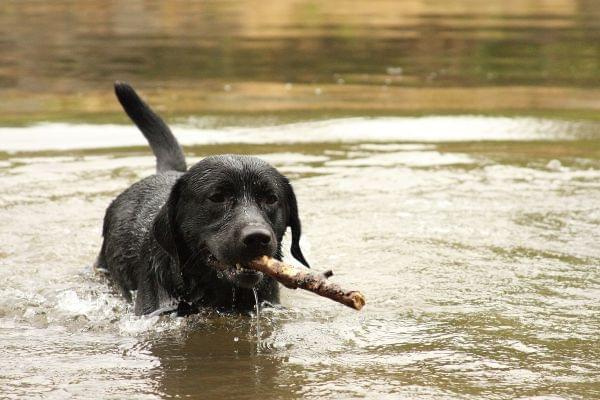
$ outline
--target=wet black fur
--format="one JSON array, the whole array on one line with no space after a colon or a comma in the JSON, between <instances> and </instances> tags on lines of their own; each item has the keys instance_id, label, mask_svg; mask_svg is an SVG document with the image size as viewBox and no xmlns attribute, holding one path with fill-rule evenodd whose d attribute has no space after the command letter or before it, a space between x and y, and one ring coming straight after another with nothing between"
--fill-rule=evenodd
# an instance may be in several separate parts
<instances>
[{"instance_id":1,"label":"wet black fur","mask_svg":"<svg viewBox=\"0 0 600 400\"><path fill-rule=\"evenodd\" d=\"M281 241L288 225L292 232L292 254L308 267L299 246L301 230L295 195L289 181L274 168L258 158L239 155L224 155L207 157L187 170L182 150L166 124L141 100L128 84L116 82L115 87L116 94L124 109L146 137L157 159L157 173L134 184L118 196L106 210L103 228L103 242L96 266L107 271L126 299L132 300L132 291L137 291L135 298L135 313L139 315L149 314L171 306L178 306L181 314L194 312L203 306L232 310L251 310L254 305L253 292L238 275L218 272L206 262L211 254L229 265L246 261L264 253L281 259ZM260 301L279 302L279 291L277 281L265 276L255 285ZM275 240L250 247L243 240L249 229L260 229Z\"/></svg>"}]
</instances>

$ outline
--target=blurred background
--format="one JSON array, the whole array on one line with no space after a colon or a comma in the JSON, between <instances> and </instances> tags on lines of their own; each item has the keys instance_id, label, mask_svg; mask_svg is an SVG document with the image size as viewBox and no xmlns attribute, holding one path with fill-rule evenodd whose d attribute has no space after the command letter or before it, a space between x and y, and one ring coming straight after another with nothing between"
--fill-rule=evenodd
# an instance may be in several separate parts
<instances>
[{"instance_id":1,"label":"blurred background","mask_svg":"<svg viewBox=\"0 0 600 400\"><path fill-rule=\"evenodd\" d=\"M326 1L287 0L229 1L57 1L48 2L32 1L2 1L0 13L0 124L21 124L40 120L125 121L111 93L111 82L118 79L128 81L139 88L171 117L205 114L243 114L254 116L299 119L329 116L471 113L596 118L600 103L600 8L594 0L516 0L494 1L460 0L450 2L423 0Z\"/></svg>"}]
</instances>

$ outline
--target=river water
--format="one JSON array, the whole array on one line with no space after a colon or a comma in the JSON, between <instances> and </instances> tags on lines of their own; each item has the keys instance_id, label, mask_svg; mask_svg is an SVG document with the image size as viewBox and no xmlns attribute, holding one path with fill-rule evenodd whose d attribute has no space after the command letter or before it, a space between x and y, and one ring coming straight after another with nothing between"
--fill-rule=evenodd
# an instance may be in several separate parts
<instances>
[{"instance_id":1,"label":"river water","mask_svg":"<svg viewBox=\"0 0 600 400\"><path fill-rule=\"evenodd\" d=\"M112 0L100 1L0 1L0 398L100 398L291 399L600 398L600 9L596 0L407 1L287 0L202 1ZM363 291L368 303L360 313L309 293L283 289L283 308L265 308L257 315L223 315L207 310L193 317L140 317L90 269L101 244L101 220L110 201L125 188L154 171L154 160L141 134L126 119L112 92L113 80L128 80L172 125L191 163L211 154L240 153L263 157L291 178L297 194L304 233L302 247L314 270L334 269L336 283Z\"/></svg>"},{"instance_id":2,"label":"river water","mask_svg":"<svg viewBox=\"0 0 600 400\"><path fill-rule=\"evenodd\" d=\"M284 290L283 309L263 309L258 322L253 316L221 315L209 312L190 318L133 316L131 307L108 289L103 279L89 269L99 248L102 216L111 199L129 184L153 172L154 159L133 126L48 124L0 129L2 147L0 191L0 261L0 386L4 397L65 397L148 398L162 397L221 398L505 398L535 396L594 398L600 396L600 231L600 124L561 122L531 118L463 117L341 119L274 126L203 128L199 120L173 127L191 162L209 154L232 152L254 154L271 162L294 181L305 231L304 246L314 269L334 268L336 282L364 291L368 303L360 313L310 294Z\"/></svg>"}]
</instances>

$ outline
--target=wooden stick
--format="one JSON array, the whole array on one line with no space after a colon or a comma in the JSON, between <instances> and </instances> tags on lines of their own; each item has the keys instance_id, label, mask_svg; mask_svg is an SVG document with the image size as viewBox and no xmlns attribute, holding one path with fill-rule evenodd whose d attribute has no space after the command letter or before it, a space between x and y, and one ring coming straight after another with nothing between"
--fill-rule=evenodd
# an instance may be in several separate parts
<instances>
[{"instance_id":1,"label":"wooden stick","mask_svg":"<svg viewBox=\"0 0 600 400\"><path fill-rule=\"evenodd\" d=\"M361 292L355 291L345 291L338 285L327 280L333 273L331 269L319 274L301 270L265 255L260 258L252 261L249 266L254 269L272 277L285 286L292 289L301 288L315 293L321 296L326 297L352 308L359 310L365 305L365 299Z\"/></svg>"}]
</instances>

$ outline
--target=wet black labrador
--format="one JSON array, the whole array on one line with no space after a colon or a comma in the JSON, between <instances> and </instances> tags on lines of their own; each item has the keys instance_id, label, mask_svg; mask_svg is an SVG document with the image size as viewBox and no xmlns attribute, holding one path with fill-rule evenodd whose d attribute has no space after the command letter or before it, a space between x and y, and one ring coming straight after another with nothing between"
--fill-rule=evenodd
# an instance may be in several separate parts
<instances>
[{"instance_id":1,"label":"wet black labrador","mask_svg":"<svg viewBox=\"0 0 600 400\"><path fill-rule=\"evenodd\" d=\"M196 312L203 307L240 311L251 310L255 303L252 288L256 290L259 300L277 304L279 297L278 283L269 277L244 267L251 260L263 254L280 259L282 255L281 242L287 227L291 227L291 254L308 267L299 245L301 230L295 194L288 179L263 160L245 155L223 155L207 157L188 169L180 146L168 127L140 98L129 84L117 82L114 87L117 97L126 112L146 137L157 159L157 173L134 184L114 199L106 211L103 228L103 244L96 264L97 268L105 270L127 299L131 300L135 290L135 314L142 315L174 310L182 315Z\"/></svg>"}]
</instances>

